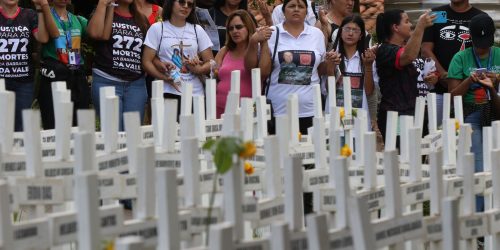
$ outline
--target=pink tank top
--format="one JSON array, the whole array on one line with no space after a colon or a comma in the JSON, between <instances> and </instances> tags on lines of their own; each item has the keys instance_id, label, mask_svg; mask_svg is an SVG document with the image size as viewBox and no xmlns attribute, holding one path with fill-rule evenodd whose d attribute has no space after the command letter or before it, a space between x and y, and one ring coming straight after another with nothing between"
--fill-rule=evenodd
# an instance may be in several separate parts
<instances>
[{"instance_id":1,"label":"pink tank top","mask_svg":"<svg viewBox=\"0 0 500 250\"><path fill-rule=\"evenodd\" d=\"M252 93L251 76L251 72L245 69L244 62L244 57L238 59L233 57L232 53L229 50L224 57L222 63L219 68L218 76L220 81L217 85L216 95L217 117L218 119L224 113L227 97L228 94L231 88L231 72L235 70L240 70L240 97L250 97L251 99Z\"/></svg>"}]
</instances>

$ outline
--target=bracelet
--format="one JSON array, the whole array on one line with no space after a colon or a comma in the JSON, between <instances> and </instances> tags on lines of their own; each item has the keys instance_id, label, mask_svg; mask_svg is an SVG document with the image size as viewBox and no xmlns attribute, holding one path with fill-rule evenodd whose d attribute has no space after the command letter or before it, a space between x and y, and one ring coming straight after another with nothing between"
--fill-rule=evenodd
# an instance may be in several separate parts
<instances>
[{"instance_id":1,"label":"bracelet","mask_svg":"<svg viewBox=\"0 0 500 250\"><path fill-rule=\"evenodd\" d=\"M41 9L37 8L36 11L38 13L43 13L43 10L40 8Z\"/></svg>"}]
</instances>

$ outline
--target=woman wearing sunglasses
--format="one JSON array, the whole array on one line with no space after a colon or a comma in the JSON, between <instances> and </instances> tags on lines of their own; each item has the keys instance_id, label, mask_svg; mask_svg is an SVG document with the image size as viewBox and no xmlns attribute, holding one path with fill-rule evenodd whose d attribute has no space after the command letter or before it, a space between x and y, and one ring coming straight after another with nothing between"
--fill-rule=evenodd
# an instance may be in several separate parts
<instances>
[{"instance_id":1,"label":"woman wearing sunglasses","mask_svg":"<svg viewBox=\"0 0 500 250\"><path fill-rule=\"evenodd\" d=\"M163 7L163 21L153 24L147 33L145 41L145 46L143 54L143 66L148 74L160 80L164 80L164 97L178 100L178 116L180 112L181 85L188 83L192 83L193 87L193 95L204 95L204 83L198 77L198 75L207 75L210 71L210 61L213 57L211 49L213 45L208 36L201 26L195 24L195 2L192 0L167 0Z\"/></svg>"},{"instance_id":2,"label":"woman wearing sunglasses","mask_svg":"<svg viewBox=\"0 0 500 250\"><path fill-rule=\"evenodd\" d=\"M90 37L96 41L95 47L96 57L100 60L94 60L93 71L92 97L94 106L98 115L100 114L100 89L104 87L115 87L115 93L119 98L119 127L120 131L124 131L123 116L124 112L139 112L142 121L144 113L144 108L147 98L147 94L144 75L141 60L144 37L147 31L149 24L147 19L143 14L139 12L133 0L120 0L116 1L117 6L113 6L114 0L100 0L87 28L87 32Z\"/></svg>"},{"instance_id":3,"label":"woman wearing sunglasses","mask_svg":"<svg viewBox=\"0 0 500 250\"><path fill-rule=\"evenodd\" d=\"M219 118L224 111L226 103L227 95L231 87L231 72L235 70L240 70L241 74L240 85L240 97L251 97L252 93L251 76L251 69L245 67L244 62L244 58L248 45L249 37L252 36L256 29L254 21L248 12L244 10L237 10L228 16L226 28L226 38L225 45L219 52L215 58L215 60L219 66L218 79L216 104L217 110L217 118Z\"/></svg>"}]
</instances>

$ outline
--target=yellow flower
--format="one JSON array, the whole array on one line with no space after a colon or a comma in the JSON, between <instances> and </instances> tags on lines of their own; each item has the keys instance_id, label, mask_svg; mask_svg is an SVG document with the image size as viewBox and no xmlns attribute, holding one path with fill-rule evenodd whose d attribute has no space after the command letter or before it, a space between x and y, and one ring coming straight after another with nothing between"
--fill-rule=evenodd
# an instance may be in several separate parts
<instances>
[{"instance_id":1,"label":"yellow flower","mask_svg":"<svg viewBox=\"0 0 500 250\"><path fill-rule=\"evenodd\" d=\"M243 150L241 150L239 154L240 158L249 158L255 155L257 149L254 143L250 141L243 143Z\"/></svg>"},{"instance_id":2,"label":"yellow flower","mask_svg":"<svg viewBox=\"0 0 500 250\"><path fill-rule=\"evenodd\" d=\"M343 107L340 107L340 119L343 119L345 115L345 111Z\"/></svg>"},{"instance_id":3,"label":"yellow flower","mask_svg":"<svg viewBox=\"0 0 500 250\"><path fill-rule=\"evenodd\" d=\"M458 131L460 127L460 123L459 123L458 119L455 119L455 130Z\"/></svg>"},{"instance_id":4,"label":"yellow flower","mask_svg":"<svg viewBox=\"0 0 500 250\"><path fill-rule=\"evenodd\" d=\"M105 246L104 250L113 250L115 249L114 245L114 241L108 241Z\"/></svg>"},{"instance_id":5,"label":"yellow flower","mask_svg":"<svg viewBox=\"0 0 500 250\"><path fill-rule=\"evenodd\" d=\"M341 153L340 151L341 156L348 157L352 155L352 151L348 145L346 143L341 149Z\"/></svg>"},{"instance_id":6,"label":"yellow flower","mask_svg":"<svg viewBox=\"0 0 500 250\"><path fill-rule=\"evenodd\" d=\"M244 170L247 175L252 175L254 172L255 171L254 168L250 162L246 161L244 163Z\"/></svg>"},{"instance_id":7,"label":"yellow flower","mask_svg":"<svg viewBox=\"0 0 500 250\"><path fill-rule=\"evenodd\" d=\"M298 140L301 141L302 136L301 132L298 132Z\"/></svg>"}]
</instances>

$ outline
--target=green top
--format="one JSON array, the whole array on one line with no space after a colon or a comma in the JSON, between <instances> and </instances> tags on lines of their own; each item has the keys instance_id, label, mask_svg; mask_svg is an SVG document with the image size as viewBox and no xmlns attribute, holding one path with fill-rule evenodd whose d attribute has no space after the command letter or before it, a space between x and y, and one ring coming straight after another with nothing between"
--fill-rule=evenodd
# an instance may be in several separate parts
<instances>
[{"instance_id":1,"label":"green top","mask_svg":"<svg viewBox=\"0 0 500 250\"><path fill-rule=\"evenodd\" d=\"M52 10L52 14L60 34L59 38L52 39L42 47L42 54L43 58L53 58L67 65L83 65L84 61L81 55L81 45L82 37L86 35L85 33L88 22L86 18L80 16L76 16L68 12L68 16L69 20L61 21Z\"/></svg>"},{"instance_id":2,"label":"green top","mask_svg":"<svg viewBox=\"0 0 500 250\"><path fill-rule=\"evenodd\" d=\"M475 59L473 52L471 47L459 52L455 54L450 64L448 71L448 78L457 79L462 80L468 77L478 68ZM470 105L476 104L477 105L484 104L488 102L488 95L485 88L484 89L480 83L472 83L467 92L463 97L463 101L465 105L472 104ZM484 58L480 59L481 67L486 69L487 67L489 72L492 72L497 74L500 73L500 47L491 47L491 66L488 68L488 64L489 57Z\"/></svg>"}]
</instances>

